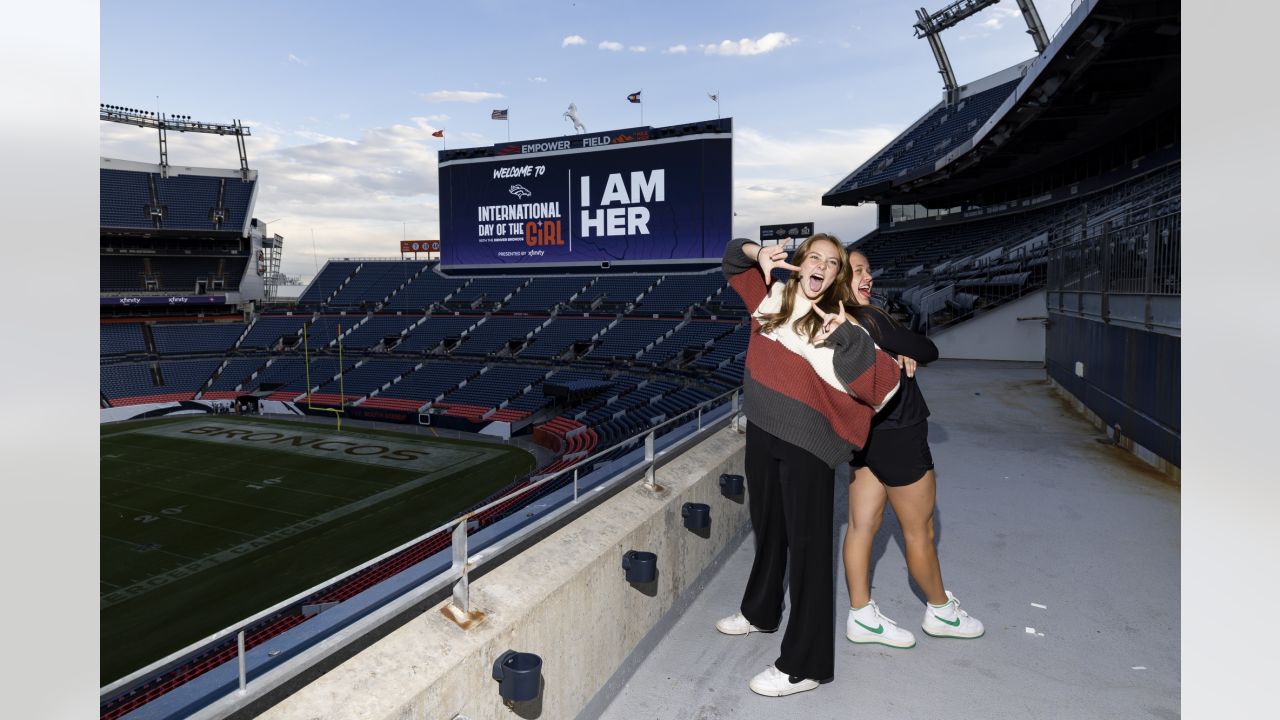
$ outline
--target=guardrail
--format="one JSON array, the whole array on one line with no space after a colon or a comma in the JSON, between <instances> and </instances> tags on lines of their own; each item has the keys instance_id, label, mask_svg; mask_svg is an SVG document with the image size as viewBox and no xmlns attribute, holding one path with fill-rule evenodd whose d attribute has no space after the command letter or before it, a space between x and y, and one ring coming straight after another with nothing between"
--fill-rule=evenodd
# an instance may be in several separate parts
<instances>
[{"instance_id":1,"label":"guardrail","mask_svg":"<svg viewBox=\"0 0 1280 720\"><path fill-rule=\"evenodd\" d=\"M1175 334L1180 333L1181 265L1180 260L1181 216L1178 210L1123 225L1106 222L1098 234L1055 248L1050 256L1046 286L1048 308L1053 311Z\"/></svg>"},{"instance_id":2,"label":"guardrail","mask_svg":"<svg viewBox=\"0 0 1280 720\"><path fill-rule=\"evenodd\" d=\"M295 595L99 689L100 702L106 704L197 657L236 639L237 683L193 713L187 705L179 716L210 719L224 717L259 699L354 642L365 633L423 601L450 589L456 617L462 618L468 615L470 573L507 559L504 554L533 537L557 528L595 503L582 503L582 469L591 468L591 475L603 469L593 467L606 460L605 475L591 483L590 491L603 499L605 490L615 490L641 477L645 486L656 492L655 469L671 458L674 451L696 442L733 420L739 414L741 388L734 388L648 429L644 434L627 438L557 471L538 478L347 571ZM360 617L320 638L309 638L306 648L285 661L263 663L271 667L251 668L246 659L246 630L343 582L419 543L446 536L451 537L452 564L393 597L382 597L362 608ZM572 475L572 495L533 520L487 541L473 554L470 550L471 521L492 509L529 496ZM147 701L151 702L181 689L174 688ZM443 547L419 563L444 552ZM627 452L616 459L608 457L620 451ZM208 670L213 673L226 662Z\"/></svg>"}]
</instances>

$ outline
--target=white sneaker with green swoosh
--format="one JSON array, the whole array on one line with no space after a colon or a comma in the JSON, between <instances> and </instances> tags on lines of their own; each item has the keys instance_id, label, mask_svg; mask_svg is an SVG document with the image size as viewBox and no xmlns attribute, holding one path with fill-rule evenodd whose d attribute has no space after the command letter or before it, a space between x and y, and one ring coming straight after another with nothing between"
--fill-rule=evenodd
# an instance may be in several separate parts
<instances>
[{"instance_id":1,"label":"white sneaker with green swoosh","mask_svg":"<svg viewBox=\"0 0 1280 720\"><path fill-rule=\"evenodd\" d=\"M946 591L948 602L940 606L926 604L922 626L925 633L937 637L976 638L982 636L985 631L983 624L960 607L959 601L950 591Z\"/></svg>"},{"instance_id":2,"label":"white sneaker with green swoosh","mask_svg":"<svg viewBox=\"0 0 1280 720\"><path fill-rule=\"evenodd\" d=\"M846 636L849 641L856 643L876 643L898 648L909 648L914 646L916 642L914 635L905 629L898 627L896 623L882 614L873 599L866 606L856 609L850 609L846 624Z\"/></svg>"}]
</instances>

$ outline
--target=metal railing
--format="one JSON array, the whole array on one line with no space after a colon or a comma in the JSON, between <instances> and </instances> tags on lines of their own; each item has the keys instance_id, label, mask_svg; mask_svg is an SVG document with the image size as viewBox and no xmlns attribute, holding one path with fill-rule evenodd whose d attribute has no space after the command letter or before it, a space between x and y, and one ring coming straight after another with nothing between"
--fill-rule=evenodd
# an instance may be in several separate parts
<instances>
[{"instance_id":1,"label":"metal railing","mask_svg":"<svg viewBox=\"0 0 1280 720\"><path fill-rule=\"evenodd\" d=\"M469 575L480 567L503 560L503 553L535 535L574 517L581 505L582 470L608 470L607 475L591 484L593 494L642 477L644 486L656 491L655 471L658 465L669 459L674 451L693 443L731 421L740 413L740 387L717 396L649 428L643 435L629 437L550 474L528 476L536 479L376 557L236 623L100 689L100 700L106 702L208 651L235 639L238 686L191 717L220 718L263 696L354 641L365 632L452 585L452 605L464 616L469 609ZM334 632L336 640L327 639L267 670L251 681L247 679L245 634L248 629L334 587L416 545L440 537L449 537L452 550L452 564L396 598L385 599L378 606L367 608L364 617ZM488 541L476 554L469 553L468 535L479 530L475 519L502 505L512 508L515 502L545 489L561 489L554 485L572 476L572 495L528 524ZM644 452L638 461L611 468L640 449L642 442ZM687 432L657 448L656 439L683 430Z\"/></svg>"},{"instance_id":2,"label":"metal railing","mask_svg":"<svg viewBox=\"0 0 1280 720\"><path fill-rule=\"evenodd\" d=\"M1104 223L1098 231L1074 242L1056 247L1050 255L1046 287L1048 309L1101 319L1105 322L1120 321L1139 324L1151 329L1180 329L1181 266L1180 261L1181 221L1180 209L1162 213L1156 207L1147 218L1121 225L1113 222Z\"/></svg>"},{"instance_id":3,"label":"metal railing","mask_svg":"<svg viewBox=\"0 0 1280 720\"><path fill-rule=\"evenodd\" d=\"M1123 226L1106 223L1098 234L1055 249L1049 258L1047 290L1154 295L1179 295L1181 291L1180 262L1180 243L1181 223L1180 210Z\"/></svg>"}]
</instances>

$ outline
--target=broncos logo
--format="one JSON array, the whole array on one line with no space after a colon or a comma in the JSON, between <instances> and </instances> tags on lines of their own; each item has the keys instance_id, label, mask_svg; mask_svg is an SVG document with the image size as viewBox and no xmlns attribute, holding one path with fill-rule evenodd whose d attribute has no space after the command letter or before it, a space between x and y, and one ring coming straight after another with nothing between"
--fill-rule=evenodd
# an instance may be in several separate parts
<instances>
[{"instance_id":1,"label":"broncos logo","mask_svg":"<svg viewBox=\"0 0 1280 720\"><path fill-rule=\"evenodd\" d=\"M509 187L509 193L521 199L532 196L532 192L520 184L516 184Z\"/></svg>"}]
</instances>

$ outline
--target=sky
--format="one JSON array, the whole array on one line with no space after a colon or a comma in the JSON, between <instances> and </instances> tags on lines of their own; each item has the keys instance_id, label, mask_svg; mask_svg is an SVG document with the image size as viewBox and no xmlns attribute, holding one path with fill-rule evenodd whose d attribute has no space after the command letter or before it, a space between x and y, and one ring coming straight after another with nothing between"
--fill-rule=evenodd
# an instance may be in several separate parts
<instances>
[{"instance_id":1,"label":"sky","mask_svg":"<svg viewBox=\"0 0 1280 720\"><path fill-rule=\"evenodd\" d=\"M720 115L734 118L734 236L757 237L760 224L810 222L850 243L874 228L875 206L823 208L820 196L941 100L942 82L926 40L914 38L915 3L885 0L623 2L483 0L456 2L304 2L224 0L216 4L102 0L100 102L221 123L237 118L252 129L246 146L250 167L260 172L255 216L285 238L283 272L308 280L327 257L396 257L400 239L438 239L437 151L521 140L573 134L573 125L562 115L571 102L590 132L642 125L663 126L714 118L718 107L707 94L718 93ZM1036 52L1014 0L1002 0L941 35L960 85L1031 58ZM168 139L170 165L234 168L239 164L234 138L172 132ZM158 163L155 131L101 122L100 154L105 157ZM1071 0L1037 0L1036 7L1051 37L1070 12ZM510 123L489 119L493 109L509 109ZM641 90L644 106L627 103L626 95ZM443 128L444 143L431 133Z\"/></svg>"}]
</instances>

